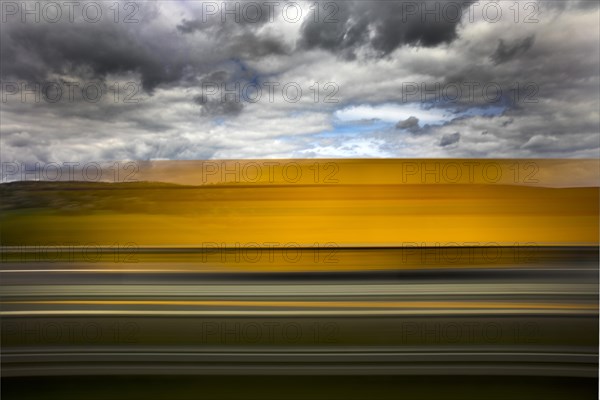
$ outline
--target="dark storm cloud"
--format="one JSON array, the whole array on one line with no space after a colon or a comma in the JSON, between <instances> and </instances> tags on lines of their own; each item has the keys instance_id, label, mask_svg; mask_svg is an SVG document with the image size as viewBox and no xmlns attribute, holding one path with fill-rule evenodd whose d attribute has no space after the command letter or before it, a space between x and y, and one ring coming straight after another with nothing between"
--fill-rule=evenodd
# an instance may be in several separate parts
<instances>
[{"instance_id":1,"label":"dark storm cloud","mask_svg":"<svg viewBox=\"0 0 600 400\"><path fill-rule=\"evenodd\" d=\"M456 32L462 11L470 2L451 2L452 9L448 8L448 2L432 1L410 2L376 1L345 1L335 3L337 8L333 11L329 20L325 18L316 22L312 20L305 20L302 29L301 45L306 48L321 48L336 52L339 51L350 58L354 57L358 47L367 44L381 55L387 55L404 44L417 46L432 47L453 41L456 37Z\"/></svg>"},{"instance_id":2,"label":"dark storm cloud","mask_svg":"<svg viewBox=\"0 0 600 400\"><path fill-rule=\"evenodd\" d=\"M396 129L400 129L407 130L414 133L415 132L419 130L419 119L413 116L411 116L405 120L399 121L396 125Z\"/></svg>"},{"instance_id":3,"label":"dark storm cloud","mask_svg":"<svg viewBox=\"0 0 600 400\"><path fill-rule=\"evenodd\" d=\"M237 115L241 113L244 107L241 101L227 97L223 99L211 99L204 95L201 95L194 98L194 103L195 103L201 106L201 115L206 116L218 116Z\"/></svg>"},{"instance_id":4,"label":"dark storm cloud","mask_svg":"<svg viewBox=\"0 0 600 400\"><path fill-rule=\"evenodd\" d=\"M459 142L460 140L460 134L459 132L455 132L455 133L443 135L440 141L440 145L441 147L445 147Z\"/></svg>"},{"instance_id":5,"label":"dark storm cloud","mask_svg":"<svg viewBox=\"0 0 600 400\"><path fill-rule=\"evenodd\" d=\"M218 70L210 73L206 75L206 76L202 78L201 83L211 83L222 84L226 82L228 78L228 74L227 71L222 70Z\"/></svg>"},{"instance_id":6,"label":"dark storm cloud","mask_svg":"<svg viewBox=\"0 0 600 400\"><path fill-rule=\"evenodd\" d=\"M230 16L223 24L219 15L203 16L201 10L192 11L192 16L171 27L143 30L149 25L160 20L159 7L144 2L139 24L116 24L109 20L103 20L97 23L70 22L25 24L13 20L2 26L2 79L20 79L32 82L43 82L54 74L74 76L87 80L94 79L102 80L109 74L139 73L144 90L150 93L159 85L190 84L196 75L202 75L219 63L234 58L259 59L268 55L287 55L293 50L284 45L280 38L256 32L278 12L269 12L267 5L258 3L262 8L258 15L253 9L243 12L240 3L235 2L241 9L241 18L237 21ZM409 3L419 8L406 8L406 2L379 1L371 3L358 1L333 3L337 8L332 16L336 23L326 19L327 13L323 10L319 22L307 17L303 26L298 49L319 47L351 56L357 48L365 43L384 56L403 44L434 46L454 39L459 18L452 21L440 17L441 12L428 16L423 23L423 9L441 7L442 2ZM213 37L211 54L193 51L187 39L197 32Z\"/></svg>"},{"instance_id":7,"label":"dark storm cloud","mask_svg":"<svg viewBox=\"0 0 600 400\"><path fill-rule=\"evenodd\" d=\"M217 29L222 32L232 28L241 27L252 27L256 29L269 22L273 22L276 16L281 13L281 7L271 2L236 2L210 2L201 5L193 11L194 17L182 19L181 23L177 25L177 29L181 32L187 34L202 31Z\"/></svg>"},{"instance_id":8,"label":"dark storm cloud","mask_svg":"<svg viewBox=\"0 0 600 400\"><path fill-rule=\"evenodd\" d=\"M568 153L583 150L597 148L599 144L597 137L575 133L574 133L570 139L568 140L554 136L537 135L532 137L524 144L520 148L535 152L544 153Z\"/></svg>"},{"instance_id":9,"label":"dark storm cloud","mask_svg":"<svg viewBox=\"0 0 600 400\"><path fill-rule=\"evenodd\" d=\"M270 37L260 37L252 32L248 32L231 38L229 40L229 50L234 54L249 59L256 59L270 55L284 55L290 52L278 39Z\"/></svg>"},{"instance_id":10,"label":"dark storm cloud","mask_svg":"<svg viewBox=\"0 0 600 400\"><path fill-rule=\"evenodd\" d=\"M277 39L266 35L259 36L253 31L261 24L234 23L209 25L208 32L212 40L203 46L210 46L206 51L194 45L189 35L183 34L194 32L196 28L192 21L185 21L177 26L162 25L154 4L144 2L140 9L148 9L139 22L134 24L115 23L110 19L92 23L62 21L58 23L41 22L24 24L19 20L3 23L1 36L2 56L0 63L3 80L24 80L30 82L45 82L52 76L65 75L82 80L104 80L110 73L115 75L135 73L139 74L143 89L151 94L159 85L192 85L196 77L205 74L219 64L239 57L251 59L271 54L283 54L287 51Z\"/></svg>"},{"instance_id":11,"label":"dark storm cloud","mask_svg":"<svg viewBox=\"0 0 600 400\"><path fill-rule=\"evenodd\" d=\"M181 23L177 25L177 29L182 33L186 34L193 33L196 31L200 30L205 29L206 25L206 23L204 23L200 20L189 20L183 19Z\"/></svg>"},{"instance_id":12,"label":"dark storm cloud","mask_svg":"<svg viewBox=\"0 0 600 400\"><path fill-rule=\"evenodd\" d=\"M162 123L159 119L153 118L155 119L150 119L141 116L137 117L129 117L129 121L133 122L140 128L148 132L162 132L177 128L175 126L167 123Z\"/></svg>"},{"instance_id":13,"label":"dark storm cloud","mask_svg":"<svg viewBox=\"0 0 600 400\"><path fill-rule=\"evenodd\" d=\"M201 106L200 115L205 116L233 116L241 113L244 107L241 98L233 95L235 93L241 95L240 90L235 89L235 86L230 85L226 87L227 83L230 79L230 75L227 71L219 70L210 73L201 79L202 94L194 97L193 100L194 103ZM223 92L226 88L230 90L232 89L235 91L226 96Z\"/></svg>"},{"instance_id":14,"label":"dark storm cloud","mask_svg":"<svg viewBox=\"0 0 600 400\"><path fill-rule=\"evenodd\" d=\"M226 3L210 3L197 9L193 12L196 18L184 19L176 27L179 32L185 35L192 35L198 32L213 37L222 46L226 48L230 56L234 58L243 57L249 59L254 59L270 55L280 55L287 54L292 50L285 47L279 38L256 32L265 25L274 21L275 16L280 15L281 11L271 3L267 2L235 2ZM230 11L229 15L226 10Z\"/></svg>"},{"instance_id":15,"label":"dark storm cloud","mask_svg":"<svg viewBox=\"0 0 600 400\"><path fill-rule=\"evenodd\" d=\"M496 64L500 64L508 61L515 57L515 56L520 55L528 51L533 45L535 36L531 35L521 40L518 40L508 44L502 39L499 40L498 46L495 52L491 57Z\"/></svg>"},{"instance_id":16,"label":"dark storm cloud","mask_svg":"<svg viewBox=\"0 0 600 400\"><path fill-rule=\"evenodd\" d=\"M2 74L5 79L21 79L33 82L45 82L50 74L66 74L78 76L85 79L103 79L108 74L117 74L131 72L139 72L144 89L151 91L159 84L180 80L188 64L185 59L177 58L161 40L147 41L136 35L135 31L126 30L119 25L100 24L66 24L58 26L52 24L12 25L3 32L2 46L8 57L2 57Z\"/></svg>"},{"instance_id":17,"label":"dark storm cloud","mask_svg":"<svg viewBox=\"0 0 600 400\"><path fill-rule=\"evenodd\" d=\"M213 16L205 21L202 19L184 20L176 27L179 32L184 35L192 35L197 32L201 32L214 38L222 46L226 48L231 57L245 57L251 59L262 57L273 54L278 55L286 54L290 52L281 42L278 38L272 37L265 34L259 35L255 31L268 21L265 16L257 22L249 22L241 17L238 22L230 16L223 24L219 18Z\"/></svg>"},{"instance_id":18,"label":"dark storm cloud","mask_svg":"<svg viewBox=\"0 0 600 400\"><path fill-rule=\"evenodd\" d=\"M5 144L14 147L19 147L21 148L30 146L36 142L27 132L15 132L13 133L3 133Z\"/></svg>"}]
</instances>

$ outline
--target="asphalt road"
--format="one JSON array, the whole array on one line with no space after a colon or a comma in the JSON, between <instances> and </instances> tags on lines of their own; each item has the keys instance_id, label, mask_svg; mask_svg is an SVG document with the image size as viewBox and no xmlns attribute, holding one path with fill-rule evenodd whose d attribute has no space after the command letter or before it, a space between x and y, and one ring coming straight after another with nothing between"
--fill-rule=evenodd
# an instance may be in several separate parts
<instances>
[{"instance_id":1,"label":"asphalt road","mask_svg":"<svg viewBox=\"0 0 600 400\"><path fill-rule=\"evenodd\" d=\"M413 398L494 398L501 395L517 398L597 398L598 356L598 248L555 248L541 251L541 263L455 266L441 265L377 269L378 260L389 260L388 250L375 250L362 257L373 261L365 271L345 271L342 265L331 271L305 269L301 272L213 272L187 263L176 269L149 262L125 267L107 263L3 262L2 267L2 384L5 398L226 398L398 398L399 390ZM286 381L285 393L275 390ZM152 382L163 382L155 390ZM372 386L370 394L361 391ZM425 377L432 384L423 386Z\"/></svg>"}]
</instances>

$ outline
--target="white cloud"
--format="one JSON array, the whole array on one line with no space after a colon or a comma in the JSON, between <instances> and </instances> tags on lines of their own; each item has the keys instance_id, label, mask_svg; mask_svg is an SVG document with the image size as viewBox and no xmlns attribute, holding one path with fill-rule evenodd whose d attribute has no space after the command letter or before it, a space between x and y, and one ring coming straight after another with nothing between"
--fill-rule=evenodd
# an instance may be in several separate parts
<instances>
[{"instance_id":1,"label":"white cloud","mask_svg":"<svg viewBox=\"0 0 600 400\"><path fill-rule=\"evenodd\" d=\"M368 105L350 106L334 112L334 116L342 121L356 121L372 119L378 119L386 122L395 123L401 120L404 120L412 116L418 118L421 126L425 124L441 124L450 120L456 117L451 111L438 108L425 108L418 103L398 104L389 103L375 106Z\"/></svg>"}]
</instances>

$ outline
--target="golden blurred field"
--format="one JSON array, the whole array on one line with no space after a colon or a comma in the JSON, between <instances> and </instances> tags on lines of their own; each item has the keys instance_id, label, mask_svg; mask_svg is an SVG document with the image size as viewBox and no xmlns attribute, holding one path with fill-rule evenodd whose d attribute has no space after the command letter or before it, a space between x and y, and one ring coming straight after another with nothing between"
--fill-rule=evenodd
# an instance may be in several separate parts
<instances>
[{"instance_id":1,"label":"golden blurred field","mask_svg":"<svg viewBox=\"0 0 600 400\"><path fill-rule=\"evenodd\" d=\"M511 246L532 243L539 245L598 245L598 187L562 187L564 175L553 179L548 170L568 172L581 184L593 181L596 163L589 161L546 161L536 164L537 184L496 182L473 179L473 183L448 183L443 179L453 161L431 162L423 170L441 172L439 183L428 182L436 176L409 174L410 179L418 183L403 183L398 171L409 167L396 159L396 164L379 160L351 160L337 165L337 182L290 182L290 167L282 164L271 172L288 178L272 183L242 181L248 161L227 169L224 176L234 180L199 185L150 182L19 182L2 185L2 245L65 245L73 243L107 245L133 243L138 246L200 247L213 244L226 247L312 246L321 247L329 243L342 247L404 246ZM303 172L333 168L330 160L318 163L306 160L298 162ZM165 171L181 170L183 162L172 162L153 168L155 178ZM190 181L198 169L189 165L171 177ZM515 160L498 162L501 171L514 171ZM396 181L396 183L368 183L375 170L380 174L374 181ZM211 176L219 176L223 171L211 169ZM529 161L516 164L521 171ZM461 160L472 165L479 161ZM138 177L151 177L147 171Z\"/></svg>"}]
</instances>

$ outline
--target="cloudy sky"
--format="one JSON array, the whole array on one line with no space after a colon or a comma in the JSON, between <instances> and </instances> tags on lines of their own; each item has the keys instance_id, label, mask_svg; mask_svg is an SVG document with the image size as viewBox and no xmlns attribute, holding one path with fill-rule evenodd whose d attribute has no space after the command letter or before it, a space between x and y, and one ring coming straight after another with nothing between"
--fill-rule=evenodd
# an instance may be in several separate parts
<instances>
[{"instance_id":1,"label":"cloudy sky","mask_svg":"<svg viewBox=\"0 0 600 400\"><path fill-rule=\"evenodd\" d=\"M291 2L231 2L167 1L163 2L30 2L3 2L1 30L1 159L10 162L44 162L125 160L272 158L403 157L505 157L596 158L599 154L599 9L598 1L445 2L387 1Z\"/></svg>"}]
</instances>

